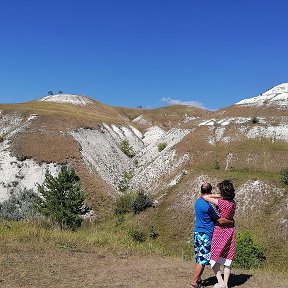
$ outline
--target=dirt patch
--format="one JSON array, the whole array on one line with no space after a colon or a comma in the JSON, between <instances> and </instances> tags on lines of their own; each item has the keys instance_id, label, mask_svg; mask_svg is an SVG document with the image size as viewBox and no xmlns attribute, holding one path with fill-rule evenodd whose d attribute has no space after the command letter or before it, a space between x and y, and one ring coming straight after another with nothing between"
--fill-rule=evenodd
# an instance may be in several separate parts
<instances>
[{"instance_id":1,"label":"dirt patch","mask_svg":"<svg viewBox=\"0 0 288 288\"><path fill-rule=\"evenodd\" d=\"M142 288L146 287L173 288L189 287L189 283L193 266L193 263L177 259L155 256L147 256L143 257L123 254L119 255L114 255L102 253L86 253L82 251L60 251L46 252L24 252L5 254L1 254L0 279L1 287L5 288L32 287L75 287L79 288L83 287L120 288ZM282 288L287 287L287 282L288 278L283 276L273 277L272 275L255 272L234 271L230 283L230 287L259 287L263 288L274 287ZM206 268L203 277L206 281L205 287L212 287L215 283L215 278L209 268Z\"/></svg>"}]
</instances>

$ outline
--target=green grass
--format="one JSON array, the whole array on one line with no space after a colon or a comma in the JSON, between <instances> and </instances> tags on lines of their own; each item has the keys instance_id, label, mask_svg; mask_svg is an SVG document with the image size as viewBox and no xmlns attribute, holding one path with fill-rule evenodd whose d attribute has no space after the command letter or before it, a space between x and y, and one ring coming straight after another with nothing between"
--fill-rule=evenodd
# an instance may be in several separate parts
<instances>
[{"instance_id":1,"label":"green grass","mask_svg":"<svg viewBox=\"0 0 288 288\"><path fill-rule=\"evenodd\" d=\"M190 220L181 219L181 215L176 215L177 221L169 218L167 213L173 213L175 212L164 208L160 211L156 211L153 208L138 215L129 214L119 217L113 217L105 221L94 223L86 223L79 230L72 232L50 227L47 223L23 221L16 222L10 221L0 221L0 243L2 253L13 253L19 251L59 251L63 250L84 252L89 253L94 253L100 250L115 254L128 253L135 253L141 255L169 256L191 261L193 258L193 250L189 230L192 226ZM255 229L250 231L259 244L263 245L267 259L262 268L264 271L287 272L288 254L288 250L285 246L285 242L279 240L282 238L274 235L267 237L265 227L265 220L260 218L255 220ZM145 237L145 241L141 242L135 241L131 235L132 230L138 230L144 233ZM152 225L159 234L156 240L149 237L149 233Z\"/></svg>"},{"instance_id":2,"label":"green grass","mask_svg":"<svg viewBox=\"0 0 288 288\"><path fill-rule=\"evenodd\" d=\"M156 254L159 255L166 255L167 253L158 245L157 240L147 240L142 243L135 242L128 232L132 226L125 224L122 227L115 225L115 218L101 223L87 225L76 231L66 231L53 228L44 227L39 223L23 221L15 222L9 221L2 221L0 224L0 241L3 252L9 252L16 251L20 249L40 251L54 249L64 249L91 252L95 252L100 247L113 252L128 251L140 253L144 255Z\"/></svg>"}]
</instances>

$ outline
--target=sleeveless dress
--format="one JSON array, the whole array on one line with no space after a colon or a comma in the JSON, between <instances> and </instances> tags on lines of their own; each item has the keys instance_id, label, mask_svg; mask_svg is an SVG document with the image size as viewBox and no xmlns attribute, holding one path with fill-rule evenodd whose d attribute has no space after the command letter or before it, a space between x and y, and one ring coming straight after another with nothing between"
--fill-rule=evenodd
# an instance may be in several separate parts
<instances>
[{"instance_id":1,"label":"sleeveless dress","mask_svg":"<svg viewBox=\"0 0 288 288\"><path fill-rule=\"evenodd\" d=\"M211 251L211 258L210 263L212 267L217 263L227 266L231 266L234 255L235 246L236 240L236 231L235 227L220 226L216 222L212 238ZM218 206L221 217L231 219L234 217L236 206L235 202L226 200L218 199Z\"/></svg>"}]
</instances>

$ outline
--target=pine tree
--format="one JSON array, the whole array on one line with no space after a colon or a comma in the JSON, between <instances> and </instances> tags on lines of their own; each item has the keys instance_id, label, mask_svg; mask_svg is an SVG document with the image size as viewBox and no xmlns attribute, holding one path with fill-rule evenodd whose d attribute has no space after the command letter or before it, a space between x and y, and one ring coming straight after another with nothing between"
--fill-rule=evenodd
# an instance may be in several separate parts
<instances>
[{"instance_id":1,"label":"pine tree","mask_svg":"<svg viewBox=\"0 0 288 288\"><path fill-rule=\"evenodd\" d=\"M74 230L81 226L83 219L79 216L85 214L91 209L84 204L85 195L81 188L80 179L76 174L74 169L63 165L57 177L53 177L47 169L44 182L42 185L38 185L38 191L42 197L38 201L36 205L38 211L49 219L55 224L59 225L60 229L67 229Z\"/></svg>"}]
</instances>

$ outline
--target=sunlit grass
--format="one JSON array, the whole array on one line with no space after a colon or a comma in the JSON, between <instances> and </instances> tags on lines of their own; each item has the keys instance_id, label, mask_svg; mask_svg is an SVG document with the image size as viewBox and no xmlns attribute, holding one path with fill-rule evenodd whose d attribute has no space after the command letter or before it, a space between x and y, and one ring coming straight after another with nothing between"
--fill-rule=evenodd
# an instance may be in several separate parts
<instances>
[{"instance_id":1,"label":"sunlit grass","mask_svg":"<svg viewBox=\"0 0 288 288\"><path fill-rule=\"evenodd\" d=\"M156 241L147 241L140 243L134 241L128 233L130 227L116 227L114 219L103 223L87 225L76 231L67 231L54 228L43 227L42 223L22 221L16 222L6 221L0 222L0 240L2 251L9 252L23 249L40 251L54 249L64 249L81 251L94 252L100 248L112 252L116 252L127 251L139 253L146 255L154 254L161 255L167 255L167 254Z\"/></svg>"},{"instance_id":2,"label":"sunlit grass","mask_svg":"<svg viewBox=\"0 0 288 288\"><path fill-rule=\"evenodd\" d=\"M103 113L100 113L92 109L92 110L87 109L84 107L75 105L59 103L49 102L35 101L23 103L15 104L2 104L0 107L1 109L9 111L10 110L19 112L23 114L27 114L27 117L31 113L35 113L39 115L52 116L58 115L63 116L75 118L80 118L84 120L93 120L101 122L113 122L117 116L116 112L113 108L108 106L104 108L102 112L106 112L107 115L103 115Z\"/></svg>"}]
</instances>

